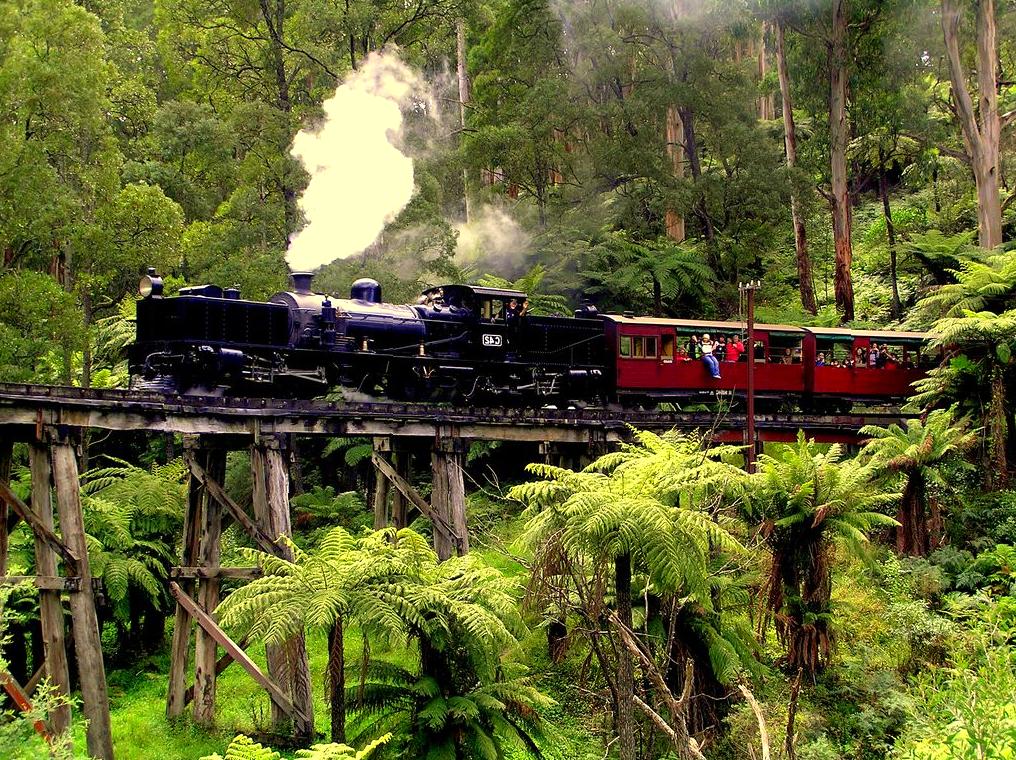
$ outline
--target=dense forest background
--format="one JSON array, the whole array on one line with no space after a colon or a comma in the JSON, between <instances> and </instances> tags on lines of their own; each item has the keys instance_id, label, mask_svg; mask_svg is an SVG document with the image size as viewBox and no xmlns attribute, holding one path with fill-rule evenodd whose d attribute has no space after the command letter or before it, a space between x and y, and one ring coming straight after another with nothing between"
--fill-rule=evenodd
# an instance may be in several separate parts
<instances>
[{"instance_id":1,"label":"dense forest background","mask_svg":"<svg viewBox=\"0 0 1016 760\"><path fill-rule=\"evenodd\" d=\"M298 561L283 568L228 531L223 562L264 564L265 578L229 588L219 617L234 635L260 642L307 630L319 730L388 757L523 758L1006 758L1016 751L1016 494L1009 486L1016 455L1016 256L1013 252L1016 189L1016 3L1005 0L6 0L0 10L0 381L124 387L137 279L151 265L166 277L168 293L187 283L237 284L249 298L286 288L287 253L320 265L316 287L339 293L364 274L381 281L388 301L412 300L423 286L456 280L518 285L544 310L566 312L587 298L602 309L681 317L741 318L740 282L759 278L760 320L930 330L947 360L916 388L911 408L922 413L905 428L866 429L872 441L855 452L806 442L768 447L756 474L743 473L738 449L710 448L697 436L638 434L633 444L590 463L575 456L521 470L539 451L478 443L469 452L471 554L438 564L421 518L396 536L370 531L370 441L303 441L292 475ZM264 732L267 698L233 669L223 674L217 729L167 725L163 717L169 570L178 557L186 472L173 437L99 434L84 442L82 490L92 570L104 583L100 619L110 675L115 742L122 757L191 759L224 748L234 731ZM3 665L24 684L38 666L37 594L21 587L2 592ZM0 718L0 755L34 757L32 722ZM224 485L237 504L250 502L250 461L231 454ZM11 574L31 573L32 537L22 525L11 535ZM31 489L26 452L15 446L10 482L24 499ZM365 92L399 106L377 114L348 105ZM272 756L241 738L229 758ZM418 455L412 479L427 494L427 458ZM383 162L359 149L381 137Z\"/></svg>"}]
</instances>

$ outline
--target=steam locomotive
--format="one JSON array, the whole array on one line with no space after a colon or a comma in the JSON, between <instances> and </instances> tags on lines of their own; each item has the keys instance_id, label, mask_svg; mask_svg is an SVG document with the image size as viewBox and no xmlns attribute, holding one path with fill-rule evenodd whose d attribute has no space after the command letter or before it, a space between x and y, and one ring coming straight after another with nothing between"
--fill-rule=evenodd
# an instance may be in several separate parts
<instances>
[{"instance_id":1,"label":"steam locomotive","mask_svg":"<svg viewBox=\"0 0 1016 760\"><path fill-rule=\"evenodd\" d=\"M686 353L699 335L744 337L744 324L600 314L593 306L584 306L571 317L531 315L525 292L455 283L427 289L414 305L385 304L379 283L365 278L353 282L348 299L312 291L312 274L291 274L291 290L277 293L266 302L244 300L237 289L208 285L182 288L176 296L163 297L161 278L151 269L140 285L135 342L129 349L129 363L135 386L169 393L311 398L340 386L346 399L386 397L397 400L541 405L567 403L639 405L744 396L749 355L755 363L755 391L761 400L839 411L856 402L892 404L908 396L911 386L938 359L922 333L869 331L757 324L754 349L721 364L720 378ZM866 360L875 344L892 360L877 364Z\"/></svg>"}]
</instances>

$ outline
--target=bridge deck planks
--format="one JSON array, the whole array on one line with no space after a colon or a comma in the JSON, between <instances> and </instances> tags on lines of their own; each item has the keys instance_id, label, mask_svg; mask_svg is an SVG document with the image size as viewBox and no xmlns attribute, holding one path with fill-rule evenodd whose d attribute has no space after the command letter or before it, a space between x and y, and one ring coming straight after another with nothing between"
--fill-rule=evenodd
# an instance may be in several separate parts
<instances>
[{"instance_id":1,"label":"bridge deck planks","mask_svg":"<svg viewBox=\"0 0 1016 760\"><path fill-rule=\"evenodd\" d=\"M455 408L423 404L348 402L167 396L146 392L70 388L66 387L0 384L0 425L25 426L55 425L106 429L158 431L191 434L237 435L247 439L273 433L344 436L383 436L432 438L439 428L449 429L463 439L568 443L597 443L627 439L629 425L645 429L663 430L673 428L731 431L744 429L745 414L592 409ZM906 419L904 415L879 413L828 414L756 414L756 425L761 434L793 432L801 428L819 437L854 432L868 424L886 425Z\"/></svg>"}]
</instances>

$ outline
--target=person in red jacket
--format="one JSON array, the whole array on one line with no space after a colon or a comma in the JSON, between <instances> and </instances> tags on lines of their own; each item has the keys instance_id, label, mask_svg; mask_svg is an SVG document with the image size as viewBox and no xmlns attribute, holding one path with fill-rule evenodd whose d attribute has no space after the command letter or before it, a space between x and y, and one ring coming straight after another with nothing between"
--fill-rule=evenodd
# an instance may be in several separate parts
<instances>
[{"instance_id":1,"label":"person in red jacket","mask_svg":"<svg viewBox=\"0 0 1016 760\"><path fill-rule=\"evenodd\" d=\"M728 362L737 362L745 349L744 344L740 337L736 336L726 343L725 354L725 360Z\"/></svg>"}]
</instances>

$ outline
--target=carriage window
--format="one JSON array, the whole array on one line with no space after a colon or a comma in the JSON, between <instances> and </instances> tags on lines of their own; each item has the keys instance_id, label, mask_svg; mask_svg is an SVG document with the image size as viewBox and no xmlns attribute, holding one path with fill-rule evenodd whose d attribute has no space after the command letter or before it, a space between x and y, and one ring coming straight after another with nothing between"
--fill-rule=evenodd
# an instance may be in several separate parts
<instances>
[{"instance_id":1,"label":"carriage window","mask_svg":"<svg viewBox=\"0 0 1016 760\"><path fill-rule=\"evenodd\" d=\"M673 359L675 351L675 337L672 335L663 335L661 339L661 356L665 359Z\"/></svg>"},{"instance_id":2,"label":"carriage window","mask_svg":"<svg viewBox=\"0 0 1016 760\"><path fill-rule=\"evenodd\" d=\"M850 368L855 366L855 361L852 342L851 338L841 339L831 339L819 338L816 343L816 351L815 366Z\"/></svg>"},{"instance_id":3,"label":"carriage window","mask_svg":"<svg viewBox=\"0 0 1016 760\"><path fill-rule=\"evenodd\" d=\"M802 341L793 336L779 335L771 335L769 349L769 363L793 365L802 363Z\"/></svg>"},{"instance_id":4,"label":"carriage window","mask_svg":"<svg viewBox=\"0 0 1016 760\"><path fill-rule=\"evenodd\" d=\"M654 336L621 336L620 340L619 355L623 357L638 358L656 358L658 347L657 338Z\"/></svg>"}]
</instances>

